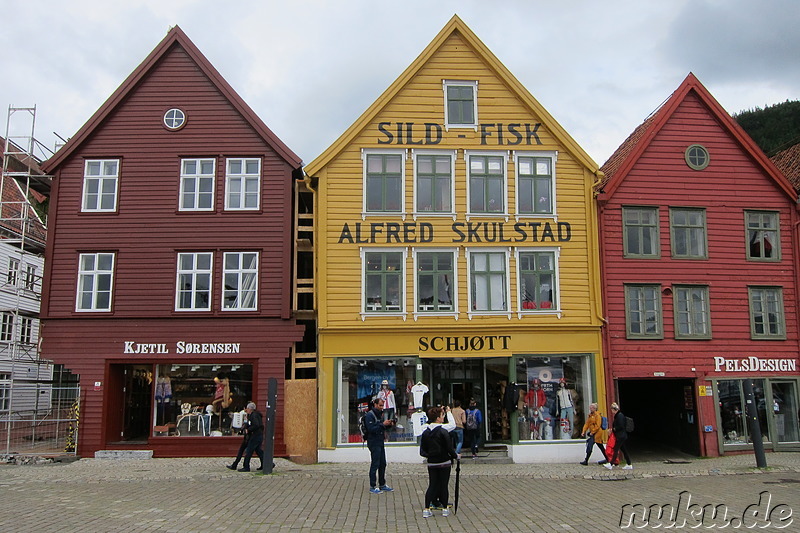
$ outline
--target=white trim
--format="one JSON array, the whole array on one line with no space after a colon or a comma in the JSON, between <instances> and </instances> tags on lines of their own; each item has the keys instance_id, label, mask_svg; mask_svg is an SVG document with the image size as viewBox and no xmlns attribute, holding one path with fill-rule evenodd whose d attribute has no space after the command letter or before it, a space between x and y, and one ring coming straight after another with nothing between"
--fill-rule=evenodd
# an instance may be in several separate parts
<instances>
[{"instance_id":1,"label":"white trim","mask_svg":"<svg viewBox=\"0 0 800 533\"><path fill-rule=\"evenodd\" d=\"M82 313L89 312L111 312L113 305L113 290L116 256L116 252L97 252L93 253L80 253L78 257L78 269L76 293L76 301L75 310ZM108 308L97 308L97 296L98 292L97 288L96 277L99 274L105 274L110 275ZM85 276L93 276L92 303L91 308L84 309L80 307L82 282ZM111 266L109 270L98 270L97 267L98 258L103 255L107 255L111 256ZM95 268L92 270L82 271L82 258L92 255L95 259Z\"/></svg>"},{"instance_id":2,"label":"white trim","mask_svg":"<svg viewBox=\"0 0 800 533\"><path fill-rule=\"evenodd\" d=\"M87 159L84 163L84 171L81 202L81 212L116 212L119 198L119 181L121 161L118 159ZM103 184L106 180L114 181L113 207L109 208L102 208ZM87 181L91 180L98 182L97 200L96 198L97 207L91 208L87 207ZM100 174L89 174L89 165L95 163L100 163ZM106 165L111 162L115 163L115 173L106 173Z\"/></svg>"},{"instance_id":3,"label":"white trim","mask_svg":"<svg viewBox=\"0 0 800 533\"><path fill-rule=\"evenodd\" d=\"M458 150L411 149L413 172L413 183L412 214L415 221L419 217L451 217L455 221L457 215L455 205L456 198L455 191L455 166L458 155ZM451 210L448 212L423 212L417 211L418 173L417 156L423 155L442 156L448 155L451 156L451 160L450 171L451 175L450 192L450 202Z\"/></svg>"},{"instance_id":4,"label":"white trim","mask_svg":"<svg viewBox=\"0 0 800 533\"><path fill-rule=\"evenodd\" d=\"M514 249L516 281L517 314L520 319L524 316L537 315L557 315L560 319L562 311L560 304L561 291L560 290L560 247L518 247ZM552 290L554 295L553 308L528 310L520 308L522 304L521 289L522 287L519 257L520 253L530 253L528 252L541 253L554 253L554 277Z\"/></svg>"},{"instance_id":5,"label":"white trim","mask_svg":"<svg viewBox=\"0 0 800 533\"><path fill-rule=\"evenodd\" d=\"M200 158L182 158L180 162L179 195L179 211L213 211L215 207L216 169L216 159L212 157L204 157ZM199 186L199 181L203 179L210 179L212 183L211 192L211 205L207 208L194 207L190 208L185 207L184 202L185 191L184 184L184 179L194 179L196 189L193 194L196 204L199 204L200 193ZM194 161L198 168L198 172L191 174L184 174L184 164L190 161ZM211 174L203 174L199 171L203 161L210 161L212 164L212 170Z\"/></svg>"},{"instance_id":6,"label":"white trim","mask_svg":"<svg viewBox=\"0 0 800 533\"><path fill-rule=\"evenodd\" d=\"M453 80L443 79L442 82L444 105L444 126L446 131L453 129L471 129L477 132L479 123L478 112L478 81L474 80ZM468 86L473 88L473 112L474 124L449 124L449 111L447 89L450 86Z\"/></svg>"},{"instance_id":7,"label":"white trim","mask_svg":"<svg viewBox=\"0 0 800 533\"><path fill-rule=\"evenodd\" d=\"M214 274L213 274L215 253L208 251L199 251L195 252L178 252L176 259L176 279L175 302L175 312L193 312L198 311L203 312L210 311L212 307L213 285ZM205 308L199 308L193 307L187 308L183 308L179 306L181 294L180 287L181 276L185 274L192 274L193 285L192 294L192 302L194 302L194 296L197 292L195 288L197 274L207 274L209 279L208 300L208 306ZM210 267L207 271L197 269L197 255L209 255L210 259L209 263ZM180 266L181 257L185 255L193 255L193 270L182 270Z\"/></svg>"},{"instance_id":8,"label":"white trim","mask_svg":"<svg viewBox=\"0 0 800 533\"><path fill-rule=\"evenodd\" d=\"M467 222L473 217L490 218L490 217L509 219L508 184L508 169L509 151L473 150L464 150L464 158L466 166L465 186L466 192L466 200L465 213ZM501 157L503 161L503 212L497 213L474 213L470 211L471 207L470 175L470 158L474 156L495 157Z\"/></svg>"},{"instance_id":9,"label":"white trim","mask_svg":"<svg viewBox=\"0 0 800 533\"><path fill-rule=\"evenodd\" d=\"M224 209L227 211L256 211L260 209L261 191L261 184L262 162L261 157L227 157L225 163L225 192ZM256 194L257 202L255 207L244 207L247 198L246 185L247 181L253 178L257 178L257 192ZM238 194L239 199L241 203L239 207L230 207L230 183L231 179L237 179L241 180L241 188ZM230 173L230 163L234 161L241 161L242 167L242 172L238 174L234 174ZM258 165L258 169L256 173L246 173L246 166L248 161L257 161Z\"/></svg>"},{"instance_id":10,"label":"white trim","mask_svg":"<svg viewBox=\"0 0 800 533\"><path fill-rule=\"evenodd\" d=\"M510 261L511 247L506 247L466 247L467 273L468 309L467 313L470 320L475 316L506 316L510 320L512 315L511 306L510 279ZM493 311L473 311L471 257L472 253L503 253L505 260L505 289L506 309Z\"/></svg>"},{"instance_id":11,"label":"white trim","mask_svg":"<svg viewBox=\"0 0 800 533\"><path fill-rule=\"evenodd\" d=\"M362 168L362 211L361 216L363 221L368 216L400 216L404 222L406 218L405 196L406 186L406 171L407 149L391 149L369 148L362 148L361 152ZM370 155L401 155L401 165L400 210L395 212L372 212L367 210L367 157Z\"/></svg>"},{"instance_id":12,"label":"white trim","mask_svg":"<svg viewBox=\"0 0 800 533\"><path fill-rule=\"evenodd\" d=\"M388 248L384 247L380 248L372 248L360 247L359 251L361 262L361 279L360 302L360 309L359 313L363 321L368 317L402 317L405 321L407 314L406 310L407 292L407 277L408 273L407 264L408 249L406 247ZM401 278L401 285L403 292L399 311L383 312L367 311L366 294L366 270L365 255L368 253L402 253L402 259L403 270Z\"/></svg>"},{"instance_id":13,"label":"white trim","mask_svg":"<svg viewBox=\"0 0 800 533\"><path fill-rule=\"evenodd\" d=\"M458 247L452 248L439 247L433 248L425 248L412 247L413 267L414 279L412 280L413 286L413 312L414 320L417 321L419 317L432 317L451 316L458 321L459 316L458 279L458 260L460 255ZM453 278L450 285L453 289L453 311L446 312L442 311L431 312L419 311L417 306L418 298L418 283L417 279L418 267L418 253L450 253L453 257Z\"/></svg>"},{"instance_id":14,"label":"white trim","mask_svg":"<svg viewBox=\"0 0 800 533\"><path fill-rule=\"evenodd\" d=\"M222 290L220 308L222 312L254 311L258 309L259 277L260 265L260 253L256 251L229 251L223 252L222 265ZM244 275L252 272L252 269L246 269L241 266L241 259L246 254L253 254L256 256L255 277L255 286L253 289L254 296L252 306L248 307L225 307L225 293L227 292L225 278L228 273L237 273L239 276L239 284L237 287L237 292L240 297L243 291L242 282ZM226 257L233 254L240 256L240 268L233 270L226 270Z\"/></svg>"},{"instance_id":15,"label":"white trim","mask_svg":"<svg viewBox=\"0 0 800 533\"><path fill-rule=\"evenodd\" d=\"M557 202L556 169L558 157L558 151L551 151L547 150L539 151L534 151L527 150L523 151L514 151L512 155L513 159L515 190L515 219L518 221L524 218L552 218L557 220ZM519 178L519 157L538 157L551 159L551 204L552 208L551 213L538 214L534 213L520 213L519 204L520 195Z\"/></svg>"}]
</instances>

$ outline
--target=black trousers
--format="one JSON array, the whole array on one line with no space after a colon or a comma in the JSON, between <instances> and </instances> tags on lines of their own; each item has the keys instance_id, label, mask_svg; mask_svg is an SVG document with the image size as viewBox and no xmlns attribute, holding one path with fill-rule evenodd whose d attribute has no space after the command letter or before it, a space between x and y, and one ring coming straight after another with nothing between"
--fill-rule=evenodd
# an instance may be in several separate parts
<instances>
[{"instance_id":1,"label":"black trousers","mask_svg":"<svg viewBox=\"0 0 800 533\"><path fill-rule=\"evenodd\" d=\"M448 464L444 466L428 467L429 481L429 485L425 494L425 508L430 508L432 503L436 502L440 503L443 507L447 507L449 500L449 482L452 466Z\"/></svg>"},{"instance_id":2,"label":"black trousers","mask_svg":"<svg viewBox=\"0 0 800 533\"><path fill-rule=\"evenodd\" d=\"M262 445L263 437L263 433L250 435L244 454L243 468L249 469L251 457L255 451L261 461L261 465L263 468L263 461L264 461Z\"/></svg>"}]
</instances>

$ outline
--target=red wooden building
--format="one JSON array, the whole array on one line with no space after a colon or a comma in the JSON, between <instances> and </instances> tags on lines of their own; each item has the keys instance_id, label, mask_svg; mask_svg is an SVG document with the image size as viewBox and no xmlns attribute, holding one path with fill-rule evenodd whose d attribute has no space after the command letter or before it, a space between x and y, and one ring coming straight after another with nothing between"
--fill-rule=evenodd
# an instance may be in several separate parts
<instances>
[{"instance_id":1,"label":"red wooden building","mask_svg":"<svg viewBox=\"0 0 800 533\"><path fill-rule=\"evenodd\" d=\"M232 414L254 399L264 412L267 378L278 377L280 399L290 350L304 333L291 317L292 273L292 187L302 162L264 124L177 26L165 38L58 153L42 166L53 178L42 308L44 356L80 374L82 399L78 453L85 456L104 449L149 449L157 456L218 456L235 452L241 439L231 427ZM275 454L285 454L281 405L276 423Z\"/></svg>"},{"instance_id":2,"label":"red wooden building","mask_svg":"<svg viewBox=\"0 0 800 533\"><path fill-rule=\"evenodd\" d=\"M605 345L608 391L620 402L622 411L636 420L635 444L649 441L697 455L713 456L752 448L744 411L743 378L753 378L761 430L768 449L800 448L798 429L798 280L797 195L791 184L691 73L665 103L629 136L602 168L606 176L598 188L601 237L601 267L604 275Z\"/></svg>"}]
</instances>

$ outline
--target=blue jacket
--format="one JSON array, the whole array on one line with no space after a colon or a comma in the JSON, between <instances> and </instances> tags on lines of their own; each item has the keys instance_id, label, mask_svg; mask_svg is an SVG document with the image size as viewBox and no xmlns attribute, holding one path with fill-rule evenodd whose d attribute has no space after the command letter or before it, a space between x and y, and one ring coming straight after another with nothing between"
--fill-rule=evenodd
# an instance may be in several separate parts
<instances>
[{"instance_id":1,"label":"blue jacket","mask_svg":"<svg viewBox=\"0 0 800 533\"><path fill-rule=\"evenodd\" d=\"M373 407L367 414L365 418L365 422L367 430L367 441L368 445L380 443L383 446L384 440L385 427L382 422L382 413Z\"/></svg>"}]
</instances>

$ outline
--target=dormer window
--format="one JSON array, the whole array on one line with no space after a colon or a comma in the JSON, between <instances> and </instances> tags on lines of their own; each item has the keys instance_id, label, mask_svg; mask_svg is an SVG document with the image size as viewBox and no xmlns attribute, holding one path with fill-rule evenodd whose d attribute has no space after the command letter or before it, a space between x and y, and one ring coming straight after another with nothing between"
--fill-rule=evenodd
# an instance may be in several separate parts
<instances>
[{"instance_id":1,"label":"dormer window","mask_svg":"<svg viewBox=\"0 0 800 533\"><path fill-rule=\"evenodd\" d=\"M447 128L477 128L477 81L466 81L444 80L443 83L445 103L445 124Z\"/></svg>"}]
</instances>

